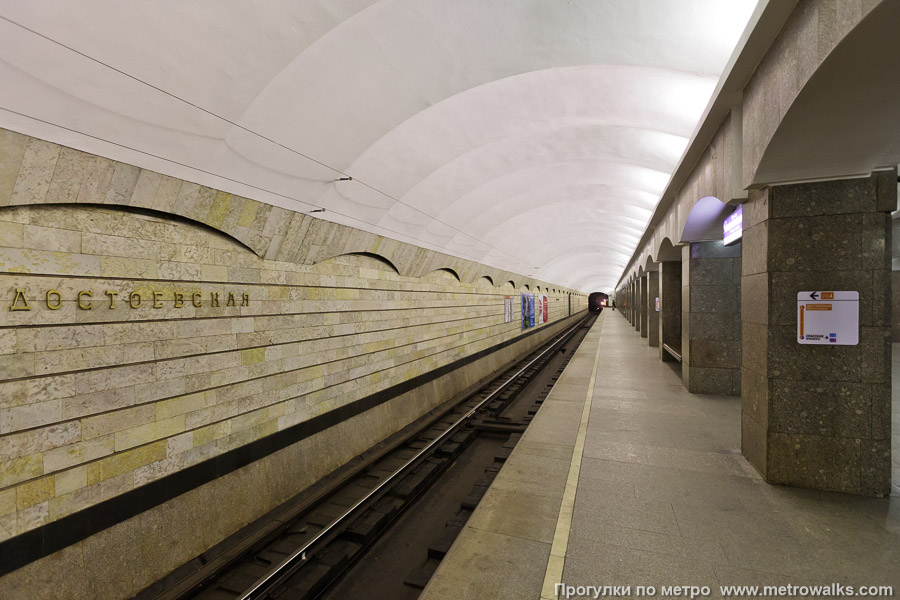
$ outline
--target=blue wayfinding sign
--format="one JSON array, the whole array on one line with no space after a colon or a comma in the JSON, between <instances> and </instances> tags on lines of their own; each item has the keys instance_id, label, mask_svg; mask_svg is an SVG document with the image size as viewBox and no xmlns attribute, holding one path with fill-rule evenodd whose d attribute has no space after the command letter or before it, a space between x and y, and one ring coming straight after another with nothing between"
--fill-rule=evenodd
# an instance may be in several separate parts
<instances>
[{"instance_id":1,"label":"blue wayfinding sign","mask_svg":"<svg viewBox=\"0 0 900 600\"><path fill-rule=\"evenodd\" d=\"M740 240L742 236L742 205L739 205L735 211L724 220L723 225L723 244L728 245Z\"/></svg>"}]
</instances>

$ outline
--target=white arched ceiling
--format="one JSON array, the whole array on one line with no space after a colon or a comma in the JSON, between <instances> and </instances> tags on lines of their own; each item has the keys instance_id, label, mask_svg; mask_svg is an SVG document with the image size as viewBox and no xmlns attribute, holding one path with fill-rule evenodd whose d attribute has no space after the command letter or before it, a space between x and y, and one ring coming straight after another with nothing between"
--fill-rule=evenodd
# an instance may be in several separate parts
<instances>
[{"instance_id":1,"label":"white arched ceiling","mask_svg":"<svg viewBox=\"0 0 900 600\"><path fill-rule=\"evenodd\" d=\"M315 216L585 291L611 289L632 253L754 7L756 0L575 0L567 2L532 0L277 0L260 3L230 0L123 2L115 0L44 0L34 3L0 0L0 126L34 135L295 210L326 209Z\"/></svg>"}]
</instances>

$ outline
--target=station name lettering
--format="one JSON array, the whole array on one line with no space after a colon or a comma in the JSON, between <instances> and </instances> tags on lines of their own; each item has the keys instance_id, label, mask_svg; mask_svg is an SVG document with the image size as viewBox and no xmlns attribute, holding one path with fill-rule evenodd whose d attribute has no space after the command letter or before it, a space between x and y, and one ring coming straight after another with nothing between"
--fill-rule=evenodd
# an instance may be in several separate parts
<instances>
[{"instance_id":1,"label":"station name lettering","mask_svg":"<svg viewBox=\"0 0 900 600\"><path fill-rule=\"evenodd\" d=\"M96 294L91 290L82 290L77 293L74 299L79 310L91 310L98 308L114 309L121 304L136 309L147 307L159 309L165 307L165 302L172 302L175 309L187 306L200 307L206 306L211 307L250 306L250 293L241 293L212 291L206 293L196 290L181 292L172 292L152 291L143 293L134 291L123 295L114 290L104 290L102 294ZM32 304L36 299L24 288L16 288L14 297L9 307L9 311L32 311ZM44 292L42 301L49 310L59 310L63 305L63 294L60 290L52 289Z\"/></svg>"}]
</instances>

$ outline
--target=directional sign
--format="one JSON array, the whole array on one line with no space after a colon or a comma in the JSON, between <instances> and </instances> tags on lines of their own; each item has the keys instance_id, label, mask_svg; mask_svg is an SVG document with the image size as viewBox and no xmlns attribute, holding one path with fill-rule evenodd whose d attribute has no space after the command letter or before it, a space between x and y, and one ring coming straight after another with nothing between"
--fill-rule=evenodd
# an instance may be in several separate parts
<instances>
[{"instance_id":1,"label":"directional sign","mask_svg":"<svg viewBox=\"0 0 900 600\"><path fill-rule=\"evenodd\" d=\"M739 205L735 211L724 220L723 225L723 245L729 245L741 239L742 235L742 205Z\"/></svg>"},{"instance_id":2,"label":"directional sign","mask_svg":"<svg viewBox=\"0 0 900 600\"><path fill-rule=\"evenodd\" d=\"M798 315L797 328L798 344L847 345L857 345L859 341L859 294L855 291L803 291L797 293Z\"/></svg>"}]
</instances>

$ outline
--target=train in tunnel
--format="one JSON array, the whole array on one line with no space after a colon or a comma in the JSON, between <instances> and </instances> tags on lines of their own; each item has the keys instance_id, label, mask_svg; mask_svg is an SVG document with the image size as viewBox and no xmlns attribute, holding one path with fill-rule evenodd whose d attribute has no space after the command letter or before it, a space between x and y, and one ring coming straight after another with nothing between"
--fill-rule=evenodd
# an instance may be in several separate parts
<instances>
[{"instance_id":1,"label":"train in tunnel","mask_svg":"<svg viewBox=\"0 0 900 600\"><path fill-rule=\"evenodd\" d=\"M603 309L610 305L609 295L607 293L599 292L594 292L589 295L588 304L589 312L599 314Z\"/></svg>"}]
</instances>

